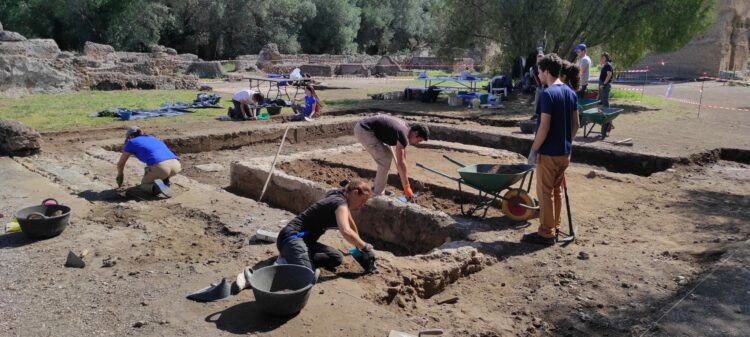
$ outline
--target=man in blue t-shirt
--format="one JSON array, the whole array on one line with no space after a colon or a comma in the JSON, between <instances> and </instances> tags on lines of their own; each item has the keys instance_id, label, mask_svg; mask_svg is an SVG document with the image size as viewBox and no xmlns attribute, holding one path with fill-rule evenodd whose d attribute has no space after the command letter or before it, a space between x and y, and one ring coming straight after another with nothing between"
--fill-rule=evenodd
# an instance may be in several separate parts
<instances>
[{"instance_id":1,"label":"man in blue t-shirt","mask_svg":"<svg viewBox=\"0 0 750 337\"><path fill-rule=\"evenodd\" d=\"M576 93L559 79L563 63L562 59L554 53L544 56L539 63L539 76L541 80L548 88L544 90L540 96L536 111L537 117L537 130L529 157L529 164L536 165L537 189L537 194L540 204L540 225L537 232L524 235L521 241L549 245L554 244L558 229L560 225L560 216L562 204L561 191L565 171L569 164L572 147L572 141L579 127Z\"/></svg>"},{"instance_id":2,"label":"man in blue t-shirt","mask_svg":"<svg viewBox=\"0 0 750 337\"><path fill-rule=\"evenodd\" d=\"M117 184L121 188L124 178L124 168L127 161L131 155L135 155L140 161L146 164L145 173L142 179L141 183L138 187L146 192L156 195L163 194L168 197L171 197L171 192L169 188L169 178L177 174L181 171L181 165L178 157L172 152L168 148L164 142L152 136L144 135L142 131L136 125L128 129L126 135L126 141L120 158L117 164Z\"/></svg>"}]
</instances>

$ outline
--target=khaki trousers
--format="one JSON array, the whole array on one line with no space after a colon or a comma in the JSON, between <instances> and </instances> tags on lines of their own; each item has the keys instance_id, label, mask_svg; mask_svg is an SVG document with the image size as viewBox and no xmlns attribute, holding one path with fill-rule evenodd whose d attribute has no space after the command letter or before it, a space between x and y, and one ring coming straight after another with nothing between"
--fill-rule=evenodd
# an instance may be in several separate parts
<instances>
[{"instance_id":1,"label":"khaki trousers","mask_svg":"<svg viewBox=\"0 0 750 337\"><path fill-rule=\"evenodd\" d=\"M181 170L181 164L179 160L175 159L171 159L169 160L163 161L145 168L145 172L141 182L140 188L150 193L152 191L152 187L154 180L159 179L163 180L178 174Z\"/></svg>"},{"instance_id":2,"label":"khaki trousers","mask_svg":"<svg viewBox=\"0 0 750 337\"><path fill-rule=\"evenodd\" d=\"M536 165L536 185L537 195L540 205L540 225L538 230L538 234L548 238L556 236L558 228L560 227L560 220L562 204L562 189L561 189L565 171L569 164L571 155L551 156L539 154Z\"/></svg>"},{"instance_id":3,"label":"khaki trousers","mask_svg":"<svg viewBox=\"0 0 750 337\"><path fill-rule=\"evenodd\" d=\"M365 130L358 122L354 129L354 135L373 158L377 165L377 171L373 187L373 191L375 195L379 195L383 193L385 189L393 156L391 151L388 146L378 139L372 131Z\"/></svg>"}]
</instances>

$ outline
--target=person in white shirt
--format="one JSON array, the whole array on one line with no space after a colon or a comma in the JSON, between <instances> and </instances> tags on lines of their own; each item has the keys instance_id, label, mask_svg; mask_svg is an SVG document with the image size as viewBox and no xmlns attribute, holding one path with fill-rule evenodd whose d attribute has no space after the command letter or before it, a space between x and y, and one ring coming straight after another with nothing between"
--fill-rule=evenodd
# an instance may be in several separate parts
<instances>
[{"instance_id":1,"label":"person in white shirt","mask_svg":"<svg viewBox=\"0 0 750 337\"><path fill-rule=\"evenodd\" d=\"M577 45L574 51L577 55L579 59L578 63L581 71L581 76L580 89L577 93L578 98L583 98L586 92L589 79L591 63L591 59L587 54L587 46L582 43Z\"/></svg>"},{"instance_id":2,"label":"person in white shirt","mask_svg":"<svg viewBox=\"0 0 750 337\"><path fill-rule=\"evenodd\" d=\"M257 119L258 104L264 101L263 95L252 90L242 90L235 93L232 97L232 101L234 105L234 108L229 108L229 116L233 119L245 120L246 119Z\"/></svg>"}]
</instances>

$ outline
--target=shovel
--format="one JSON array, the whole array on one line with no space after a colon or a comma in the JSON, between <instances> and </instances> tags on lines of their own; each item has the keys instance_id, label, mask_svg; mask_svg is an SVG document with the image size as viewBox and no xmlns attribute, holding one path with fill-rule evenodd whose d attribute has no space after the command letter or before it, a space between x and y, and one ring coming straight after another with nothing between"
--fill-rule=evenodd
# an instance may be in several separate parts
<instances>
[{"instance_id":1,"label":"shovel","mask_svg":"<svg viewBox=\"0 0 750 337\"><path fill-rule=\"evenodd\" d=\"M567 245L575 240L575 232L572 220L572 216L569 201L566 177L564 175L562 186L563 184L566 206L567 214L569 227L569 231L568 236L563 238L559 238L560 232L558 229L557 233L557 237L558 235L557 241L563 243L563 245Z\"/></svg>"},{"instance_id":2,"label":"shovel","mask_svg":"<svg viewBox=\"0 0 750 337\"><path fill-rule=\"evenodd\" d=\"M411 337L434 336L439 336L443 335L443 330L441 329L423 329L425 330L420 330L416 336L411 334L394 330L390 330L388 337Z\"/></svg>"}]
</instances>

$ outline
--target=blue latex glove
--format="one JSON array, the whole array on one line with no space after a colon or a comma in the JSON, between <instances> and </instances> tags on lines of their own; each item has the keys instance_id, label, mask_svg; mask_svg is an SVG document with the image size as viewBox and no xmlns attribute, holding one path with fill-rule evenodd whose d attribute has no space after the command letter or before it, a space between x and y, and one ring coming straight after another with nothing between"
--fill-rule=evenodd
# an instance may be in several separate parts
<instances>
[{"instance_id":1,"label":"blue latex glove","mask_svg":"<svg viewBox=\"0 0 750 337\"><path fill-rule=\"evenodd\" d=\"M532 149L529 154L528 157L528 164L531 165L536 165L537 159L537 152Z\"/></svg>"}]
</instances>

